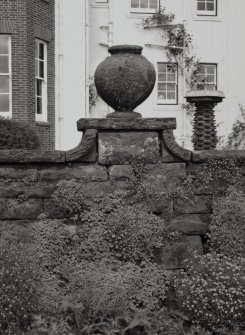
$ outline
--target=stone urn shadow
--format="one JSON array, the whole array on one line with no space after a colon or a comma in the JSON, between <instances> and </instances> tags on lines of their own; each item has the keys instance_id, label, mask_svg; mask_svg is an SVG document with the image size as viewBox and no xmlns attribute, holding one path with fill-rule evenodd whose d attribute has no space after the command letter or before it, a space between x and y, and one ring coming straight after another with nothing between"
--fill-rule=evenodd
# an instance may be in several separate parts
<instances>
[{"instance_id":1,"label":"stone urn shadow","mask_svg":"<svg viewBox=\"0 0 245 335\"><path fill-rule=\"evenodd\" d=\"M142 118L141 114L134 112L135 108L148 98L152 91L156 80L156 73L153 65L143 56L141 54L143 48L141 46L131 45L117 45L108 48L108 50L111 56L107 57L103 62L99 64L95 72L95 86L100 97L111 107L115 110L106 117L110 118Z\"/></svg>"}]
</instances>

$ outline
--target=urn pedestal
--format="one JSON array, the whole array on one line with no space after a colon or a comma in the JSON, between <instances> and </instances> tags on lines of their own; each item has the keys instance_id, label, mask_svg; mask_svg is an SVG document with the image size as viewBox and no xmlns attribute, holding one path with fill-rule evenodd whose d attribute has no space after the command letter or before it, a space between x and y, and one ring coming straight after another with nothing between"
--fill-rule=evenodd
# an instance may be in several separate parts
<instances>
[{"instance_id":1,"label":"urn pedestal","mask_svg":"<svg viewBox=\"0 0 245 335\"><path fill-rule=\"evenodd\" d=\"M225 98L223 92L219 91L196 90L187 92L185 97L188 103L194 103L196 109L194 117L193 134L193 140L194 150L207 150L216 149L217 139L215 120L214 107Z\"/></svg>"}]
</instances>

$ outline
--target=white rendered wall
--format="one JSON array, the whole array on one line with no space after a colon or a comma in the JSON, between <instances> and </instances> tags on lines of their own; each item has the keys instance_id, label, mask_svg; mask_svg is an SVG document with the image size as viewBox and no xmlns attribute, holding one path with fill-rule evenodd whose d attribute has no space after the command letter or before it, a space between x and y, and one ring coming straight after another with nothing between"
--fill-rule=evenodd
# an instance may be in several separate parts
<instances>
[{"instance_id":1,"label":"white rendered wall","mask_svg":"<svg viewBox=\"0 0 245 335\"><path fill-rule=\"evenodd\" d=\"M76 123L78 119L85 116L85 107L86 103L85 90L85 28L85 0L57 0L56 3L56 149L67 150L75 147L80 141L82 134L76 131Z\"/></svg>"},{"instance_id":2,"label":"white rendered wall","mask_svg":"<svg viewBox=\"0 0 245 335\"><path fill-rule=\"evenodd\" d=\"M201 17L196 15L196 0L161 0L162 7L166 7L166 11L175 13L175 23L184 23L188 32L193 36L193 53L204 63L217 63L217 70L218 90L223 90L226 97L223 103L216 106L216 118L218 125L218 136L227 135L239 112L239 103L245 104L245 83L243 79L245 75L245 45L242 41L242 34L245 30L245 22L244 18L245 0L218 0L218 17ZM157 62L167 62L165 50L156 45L164 45L161 29L143 29L140 24L142 19L145 15L130 13L130 0L109 0L110 5L95 5L95 0L90 0L90 51L93 55L90 68L92 76L95 68L107 56L108 32L104 27L110 23L113 30L113 44L136 44L144 47L143 54L157 67ZM177 124L176 137L179 143L190 148L191 130L190 117L182 110L181 105L185 102L184 95L188 89L183 78L179 77L179 96L178 105L158 105L156 86L150 97L136 109L145 117L177 117ZM92 116L104 116L108 111L108 107L99 100L96 106L91 112Z\"/></svg>"}]
</instances>

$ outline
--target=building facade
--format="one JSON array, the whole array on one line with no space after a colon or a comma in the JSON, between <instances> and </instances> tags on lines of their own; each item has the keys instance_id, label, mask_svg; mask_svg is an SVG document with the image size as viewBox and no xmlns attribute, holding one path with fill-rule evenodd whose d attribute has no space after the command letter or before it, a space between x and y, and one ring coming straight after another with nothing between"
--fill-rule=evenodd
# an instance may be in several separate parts
<instances>
[{"instance_id":1,"label":"building facade","mask_svg":"<svg viewBox=\"0 0 245 335\"><path fill-rule=\"evenodd\" d=\"M153 93L137 110L145 117L177 117L176 139L179 143L187 148L191 148L192 118L187 110L183 108L185 93L190 89L186 75L181 70L179 64L175 64L174 72L172 66L175 61L168 58L168 40L164 34L162 27L151 27L147 29L142 24L145 19L149 19L161 8L165 8L165 13L174 14L173 25L183 25L186 31L191 37L191 42L189 46L190 57L194 56L200 63L198 78L200 88L223 91L226 97L223 102L216 107L216 118L218 126L218 136L226 138L230 131L233 123L239 115L239 105L245 105L245 83L243 79L245 72L245 45L241 39L242 33L245 29L245 22L243 16L245 9L245 0L232 1L228 0L83 0L58 0L57 5L58 9L56 17L62 18L57 35L57 45L62 48L57 53L60 75L57 79L58 94L62 99L56 109L61 118L57 124L61 124L65 127L63 134L68 133L64 138L68 137L72 147L79 139L79 133L72 144L76 120L82 117L104 117L110 112L110 108L96 96L93 85L93 78L96 67L108 54L108 46L122 44L134 44L144 46L143 53L154 65L157 73L157 80ZM59 141L58 148L64 145ZM66 129L69 119L71 123Z\"/></svg>"},{"instance_id":2,"label":"building facade","mask_svg":"<svg viewBox=\"0 0 245 335\"><path fill-rule=\"evenodd\" d=\"M40 137L41 148L50 150L54 148L55 144L55 4L54 0L2 0L0 4L0 116L11 118L18 121L27 123L37 130Z\"/></svg>"}]
</instances>

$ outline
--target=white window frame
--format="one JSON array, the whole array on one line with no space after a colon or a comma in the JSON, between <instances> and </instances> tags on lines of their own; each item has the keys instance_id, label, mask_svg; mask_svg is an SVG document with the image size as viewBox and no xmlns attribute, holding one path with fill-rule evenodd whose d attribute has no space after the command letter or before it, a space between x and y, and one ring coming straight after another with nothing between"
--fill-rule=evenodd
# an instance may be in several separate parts
<instances>
[{"instance_id":1,"label":"white window frame","mask_svg":"<svg viewBox=\"0 0 245 335\"><path fill-rule=\"evenodd\" d=\"M202 88L198 88L198 84L200 85L204 85L203 91L204 90L212 90L208 88L206 88L206 85L213 85L215 86L214 90L217 90L217 64L215 63L200 63L201 66L206 66L204 67L213 66L215 68L214 75L214 81L210 82L212 81L205 83L201 83L203 82L198 81L198 76L200 76L201 75L197 73L197 89L201 89ZM209 74L207 72L207 68L205 68L205 70L204 77L208 77Z\"/></svg>"},{"instance_id":2,"label":"white window frame","mask_svg":"<svg viewBox=\"0 0 245 335\"><path fill-rule=\"evenodd\" d=\"M48 112L48 107L47 88L47 42L43 41L44 40L35 39L35 121L38 122L47 122ZM43 78L38 76L37 75L37 64L40 59L36 57L36 48L38 43L38 45L42 44L44 47L44 76ZM37 98L39 97L43 98L42 99L42 113L40 114L37 113ZM42 82L42 96L38 96L37 95L37 80L41 80Z\"/></svg>"},{"instance_id":3,"label":"white window frame","mask_svg":"<svg viewBox=\"0 0 245 335\"><path fill-rule=\"evenodd\" d=\"M219 0L213 0L214 4L214 9L213 11L209 10L207 10L207 3L213 1L211 0L196 0L196 12L197 16L217 16L217 1ZM198 3L201 2L205 2L205 5L206 9L204 10L198 10Z\"/></svg>"},{"instance_id":4,"label":"white window frame","mask_svg":"<svg viewBox=\"0 0 245 335\"><path fill-rule=\"evenodd\" d=\"M149 14L156 13L156 11L158 11L160 7L160 0L157 0L157 8L149 8L149 4L151 0L148 0L148 8L133 8L132 5L132 0L128 0L130 1L130 12L133 13L142 13ZM140 3L141 0L139 0Z\"/></svg>"},{"instance_id":5,"label":"white window frame","mask_svg":"<svg viewBox=\"0 0 245 335\"><path fill-rule=\"evenodd\" d=\"M178 67L177 63L163 62L158 62L157 65L157 104L160 105L178 105ZM159 81L159 74L161 74L159 71L159 65L161 64L174 66L175 68L175 81ZM159 91L158 86L158 84L175 84L175 99L160 99L158 96ZM166 92L167 94L167 89Z\"/></svg>"},{"instance_id":6,"label":"white window frame","mask_svg":"<svg viewBox=\"0 0 245 335\"><path fill-rule=\"evenodd\" d=\"M100 3L104 4L108 4L109 2L109 0L95 0L95 4L96 3L102 4Z\"/></svg>"},{"instance_id":7,"label":"white window frame","mask_svg":"<svg viewBox=\"0 0 245 335\"><path fill-rule=\"evenodd\" d=\"M0 111L0 116L6 117L8 118L12 118L12 59L11 40L11 35L7 34L0 34L0 36L8 37L8 51L9 49L8 58L8 62L9 72L7 73L0 73L0 76L8 76L9 78L9 93L2 93L0 92L1 95L9 95L9 111L3 112ZM7 58L6 54L0 54L2 56L6 56Z\"/></svg>"}]
</instances>

